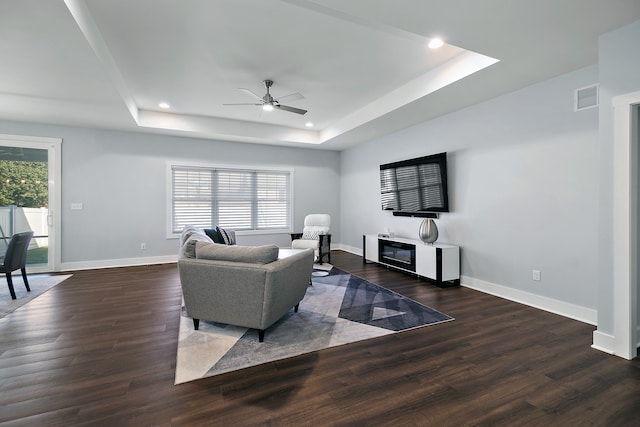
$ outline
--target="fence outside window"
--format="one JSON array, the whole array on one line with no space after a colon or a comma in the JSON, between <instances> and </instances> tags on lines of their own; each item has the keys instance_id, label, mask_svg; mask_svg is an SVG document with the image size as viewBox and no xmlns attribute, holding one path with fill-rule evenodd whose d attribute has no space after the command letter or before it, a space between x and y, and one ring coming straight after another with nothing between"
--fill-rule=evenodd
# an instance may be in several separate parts
<instances>
[{"instance_id":1,"label":"fence outside window","mask_svg":"<svg viewBox=\"0 0 640 427\"><path fill-rule=\"evenodd\" d=\"M26 208L15 206L0 206L0 255L4 257L8 244L13 234L30 230L34 231L34 237L31 241L29 251L39 250L39 252L44 252L48 247L48 208Z\"/></svg>"}]
</instances>

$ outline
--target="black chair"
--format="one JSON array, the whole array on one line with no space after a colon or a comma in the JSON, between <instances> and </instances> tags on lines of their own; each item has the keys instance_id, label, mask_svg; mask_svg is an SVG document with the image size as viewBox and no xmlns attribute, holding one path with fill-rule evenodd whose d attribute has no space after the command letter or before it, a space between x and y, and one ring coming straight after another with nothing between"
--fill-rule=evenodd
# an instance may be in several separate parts
<instances>
[{"instance_id":1,"label":"black chair","mask_svg":"<svg viewBox=\"0 0 640 427\"><path fill-rule=\"evenodd\" d=\"M12 281L12 272L19 269L21 270L24 283L27 291L30 292L30 288L28 283L26 271L26 258L29 245L34 233L33 231L29 231L25 232L19 233L13 235L9 243L7 250L5 254L3 263L0 267L0 272L4 272L6 275L7 282L12 299L16 299L16 295L14 289Z\"/></svg>"}]
</instances>

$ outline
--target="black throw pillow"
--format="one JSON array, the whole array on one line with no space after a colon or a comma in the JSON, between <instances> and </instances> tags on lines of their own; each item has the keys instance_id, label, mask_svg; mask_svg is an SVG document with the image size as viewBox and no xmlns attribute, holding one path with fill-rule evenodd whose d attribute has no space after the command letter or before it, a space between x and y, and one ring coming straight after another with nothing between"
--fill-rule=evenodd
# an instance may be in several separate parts
<instances>
[{"instance_id":1,"label":"black throw pillow","mask_svg":"<svg viewBox=\"0 0 640 427\"><path fill-rule=\"evenodd\" d=\"M236 242L233 236L229 230L226 230L220 227L217 227L218 232L219 232L224 243L228 245L234 245L237 243Z\"/></svg>"},{"instance_id":2,"label":"black throw pillow","mask_svg":"<svg viewBox=\"0 0 640 427\"><path fill-rule=\"evenodd\" d=\"M217 226L216 228L208 229L204 229L205 234L210 238L212 239L214 243L222 244L226 244L220 232L219 232Z\"/></svg>"}]
</instances>

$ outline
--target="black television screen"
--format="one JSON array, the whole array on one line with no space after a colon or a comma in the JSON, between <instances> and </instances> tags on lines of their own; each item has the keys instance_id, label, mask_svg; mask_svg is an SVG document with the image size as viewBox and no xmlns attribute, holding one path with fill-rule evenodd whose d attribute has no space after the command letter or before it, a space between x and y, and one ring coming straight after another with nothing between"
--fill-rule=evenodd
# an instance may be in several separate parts
<instances>
[{"instance_id":1,"label":"black television screen","mask_svg":"<svg viewBox=\"0 0 640 427\"><path fill-rule=\"evenodd\" d=\"M449 212L447 180L447 161L446 152L433 155L386 164L380 166L380 178L382 209L392 211L396 214L408 214L426 212Z\"/></svg>"}]
</instances>

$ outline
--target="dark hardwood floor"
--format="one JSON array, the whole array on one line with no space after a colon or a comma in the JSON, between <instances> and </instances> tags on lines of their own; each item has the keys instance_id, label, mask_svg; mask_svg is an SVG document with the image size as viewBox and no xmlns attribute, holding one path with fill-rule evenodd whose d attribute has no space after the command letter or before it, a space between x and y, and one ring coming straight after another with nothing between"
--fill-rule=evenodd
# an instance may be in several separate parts
<instances>
[{"instance_id":1,"label":"dark hardwood floor","mask_svg":"<svg viewBox=\"0 0 640 427\"><path fill-rule=\"evenodd\" d=\"M21 426L227 426L263 425L286 426L366 425L420 426L640 426L640 363L611 356L589 348L594 327L465 288L439 289L410 276L362 262L361 257L335 250L331 256L335 266L412 298L454 317L455 321L334 348L176 386L173 386L181 293L175 264L74 272L72 277L0 321L0 425Z\"/></svg>"}]
</instances>

